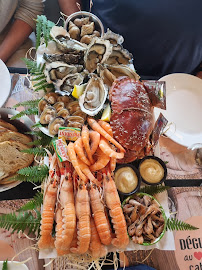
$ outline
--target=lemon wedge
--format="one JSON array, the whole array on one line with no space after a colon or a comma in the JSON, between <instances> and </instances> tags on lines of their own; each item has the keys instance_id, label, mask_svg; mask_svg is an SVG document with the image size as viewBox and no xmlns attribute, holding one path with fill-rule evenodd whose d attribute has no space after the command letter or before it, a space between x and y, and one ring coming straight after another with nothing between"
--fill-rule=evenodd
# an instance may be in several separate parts
<instances>
[{"instance_id":1,"label":"lemon wedge","mask_svg":"<svg viewBox=\"0 0 202 270\"><path fill-rule=\"evenodd\" d=\"M108 122L110 121L111 115L111 108L109 103L104 110L102 115L101 120Z\"/></svg>"},{"instance_id":2,"label":"lemon wedge","mask_svg":"<svg viewBox=\"0 0 202 270\"><path fill-rule=\"evenodd\" d=\"M74 85L74 90L73 88L72 96L78 99L83 93L87 84L84 84L80 85Z\"/></svg>"}]
</instances>

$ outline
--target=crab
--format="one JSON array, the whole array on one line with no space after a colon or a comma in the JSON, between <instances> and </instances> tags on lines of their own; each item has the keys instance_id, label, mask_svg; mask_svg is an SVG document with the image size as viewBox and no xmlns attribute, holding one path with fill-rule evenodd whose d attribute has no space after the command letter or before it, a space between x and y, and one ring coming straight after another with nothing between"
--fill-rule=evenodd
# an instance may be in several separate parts
<instances>
[{"instance_id":1,"label":"crab","mask_svg":"<svg viewBox=\"0 0 202 270\"><path fill-rule=\"evenodd\" d=\"M122 163L126 163L131 162L138 158L143 158L144 156L149 154L152 147L152 144L150 140L151 136L154 126L154 122L153 106L150 99L145 87L143 83L138 80L135 80L128 77L120 77L115 80L110 90L109 94L109 98L111 102L112 111L112 115L110 120L110 124L112 128L115 139L124 147L126 151L125 155L123 159L118 162Z\"/></svg>"}]
</instances>

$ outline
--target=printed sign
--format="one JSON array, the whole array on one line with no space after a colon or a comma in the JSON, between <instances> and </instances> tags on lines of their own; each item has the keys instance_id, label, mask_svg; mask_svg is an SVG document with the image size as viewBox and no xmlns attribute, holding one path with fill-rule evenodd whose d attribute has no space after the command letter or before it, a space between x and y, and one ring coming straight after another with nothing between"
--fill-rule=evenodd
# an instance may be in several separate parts
<instances>
[{"instance_id":1,"label":"printed sign","mask_svg":"<svg viewBox=\"0 0 202 270\"><path fill-rule=\"evenodd\" d=\"M180 270L202 270L202 216L196 216L188 219L186 222L194 226L199 228L198 230L190 231L177 231L175 236L175 240L176 250L175 252L176 260L178 264Z\"/></svg>"}]
</instances>

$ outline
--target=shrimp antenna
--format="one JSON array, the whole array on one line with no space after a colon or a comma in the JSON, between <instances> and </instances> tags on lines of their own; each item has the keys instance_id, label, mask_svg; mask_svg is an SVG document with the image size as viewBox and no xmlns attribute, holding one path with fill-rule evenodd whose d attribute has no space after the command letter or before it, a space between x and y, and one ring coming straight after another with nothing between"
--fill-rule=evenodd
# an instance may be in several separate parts
<instances>
[{"instance_id":1,"label":"shrimp antenna","mask_svg":"<svg viewBox=\"0 0 202 270\"><path fill-rule=\"evenodd\" d=\"M93 1L91 0L90 0L90 7L89 11L90 13L93 5Z\"/></svg>"}]
</instances>

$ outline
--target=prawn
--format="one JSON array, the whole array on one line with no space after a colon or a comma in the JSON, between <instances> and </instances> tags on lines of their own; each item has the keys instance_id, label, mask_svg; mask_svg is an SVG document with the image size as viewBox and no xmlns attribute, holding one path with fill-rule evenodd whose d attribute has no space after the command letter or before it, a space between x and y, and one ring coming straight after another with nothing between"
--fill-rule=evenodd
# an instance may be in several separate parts
<instances>
[{"instance_id":1,"label":"prawn","mask_svg":"<svg viewBox=\"0 0 202 270\"><path fill-rule=\"evenodd\" d=\"M90 242L91 235L90 224L90 207L88 191L85 184L83 183L78 185L78 188L76 196L76 213L78 221L77 224L78 225L77 230L78 230L77 235L77 247L71 247L70 250L73 253L84 254L88 250Z\"/></svg>"},{"instance_id":2,"label":"prawn","mask_svg":"<svg viewBox=\"0 0 202 270\"><path fill-rule=\"evenodd\" d=\"M89 190L90 200L91 207L94 218L95 225L101 241L104 245L108 245L111 244L112 239L111 234L111 229L108 222L107 217L105 213L104 205L103 204L100 197L100 193L96 185L94 183Z\"/></svg>"},{"instance_id":3,"label":"prawn","mask_svg":"<svg viewBox=\"0 0 202 270\"><path fill-rule=\"evenodd\" d=\"M93 182L98 184L98 182L92 173L87 165L78 158L78 163L81 170L86 176L87 178Z\"/></svg>"},{"instance_id":4,"label":"prawn","mask_svg":"<svg viewBox=\"0 0 202 270\"><path fill-rule=\"evenodd\" d=\"M112 222L116 237L112 239L112 243L115 247L124 249L128 244L129 242L129 238L127 232L127 228L126 223L121 207L120 199L116 188L115 183L111 177L110 173L108 171L107 176L104 172L103 177L103 184L105 192L104 195L106 204L109 209L109 213L111 217Z\"/></svg>"},{"instance_id":5,"label":"prawn","mask_svg":"<svg viewBox=\"0 0 202 270\"><path fill-rule=\"evenodd\" d=\"M91 151L89 142L90 140L89 135L89 131L87 127L87 126L84 125L82 129L81 135L83 144L86 151L88 157L92 165L94 162Z\"/></svg>"},{"instance_id":6,"label":"prawn","mask_svg":"<svg viewBox=\"0 0 202 270\"><path fill-rule=\"evenodd\" d=\"M111 157L118 159L122 159L124 156L124 152L117 153L117 152L113 150L106 139L101 136L100 142L99 145L100 148L103 152L104 153L108 156Z\"/></svg>"},{"instance_id":7,"label":"prawn","mask_svg":"<svg viewBox=\"0 0 202 270\"><path fill-rule=\"evenodd\" d=\"M104 168L108 163L110 161L110 157L106 155L106 154L102 152L100 148L98 148L96 152L96 153L98 157L97 161L92 165L90 166L90 170L93 171L97 171Z\"/></svg>"},{"instance_id":8,"label":"prawn","mask_svg":"<svg viewBox=\"0 0 202 270\"><path fill-rule=\"evenodd\" d=\"M75 141L74 146L74 148L76 153L81 160L82 161L89 166L90 166L91 163L90 162L85 155L84 151L83 146L82 138L80 137Z\"/></svg>"},{"instance_id":9,"label":"prawn","mask_svg":"<svg viewBox=\"0 0 202 270\"><path fill-rule=\"evenodd\" d=\"M68 161L64 162L59 162L60 172L61 170L61 182L60 197L60 201L62 212L62 222L63 224L62 229L63 227L61 238L56 239L55 244L56 248L68 251L73 238L73 235L76 228L76 215L74 202L73 183L72 179L71 178L71 172L70 165Z\"/></svg>"},{"instance_id":10,"label":"prawn","mask_svg":"<svg viewBox=\"0 0 202 270\"><path fill-rule=\"evenodd\" d=\"M106 256L107 252L107 247L101 244L99 236L93 219L92 216L90 220L91 232L91 237L89 249L93 258L100 258Z\"/></svg>"},{"instance_id":11,"label":"prawn","mask_svg":"<svg viewBox=\"0 0 202 270\"><path fill-rule=\"evenodd\" d=\"M113 137L113 132L111 127L110 124L102 120L98 120L98 124L112 137Z\"/></svg>"},{"instance_id":12,"label":"prawn","mask_svg":"<svg viewBox=\"0 0 202 270\"><path fill-rule=\"evenodd\" d=\"M86 177L82 172L79 166L78 162L74 148L74 143L70 142L67 147L69 157L72 164L77 173L81 179L85 182L87 181L87 178Z\"/></svg>"},{"instance_id":13,"label":"prawn","mask_svg":"<svg viewBox=\"0 0 202 270\"><path fill-rule=\"evenodd\" d=\"M88 120L88 124L92 127L91 128L99 133L104 137L118 148L123 152L125 153L125 149L113 138L99 125L95 119L88 117L87 122Z\"/></svg>"},{"instance_id":14,"label":"prawn","mask_svg":"<svg viewBox=\"0 0 202 270\"><path fill-rule=\"evenodd\" d=\"M54 238L52 237L52 233L54 218L54 212L57 196L57 184L58 176L55 172L51 170L49 173L49 180L50 182L47 188L44 196L43 205L43 210L42 214L41 225L40 238L38 242L38 246L40 249L53 248L54 248ZM56 160L56 155L54 155L52 159L50 167L52 168ZM51 174L54 173L54 175Z\"/></svg>"},{"instance_id":15,"label":"prawn","mask_svg":"<svg viewBox=\"0 0 202 270\"><path fill-rule=\"evenodd\" d=\"M97 131L91 130L89 131L89 135L91 142L90 149L91 147L91 154L93 155L96 151L99 145L100 139L100 135Z\"/></svg>"}]
</instances>

